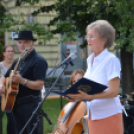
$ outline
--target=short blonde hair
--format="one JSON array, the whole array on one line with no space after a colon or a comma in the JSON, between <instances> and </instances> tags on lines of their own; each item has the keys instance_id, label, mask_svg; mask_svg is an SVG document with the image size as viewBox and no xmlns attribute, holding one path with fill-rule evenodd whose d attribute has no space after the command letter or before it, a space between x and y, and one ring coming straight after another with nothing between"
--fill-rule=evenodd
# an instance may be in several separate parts
<instances>
[{"instance_id":1,"label":"short blonde hair","mask_svg":"<svg viewBox=\"0 0 134 134\"><path fill-rule=\"evenodd\" d=\"M99 34L100 38L106 38L107 40L105 44L105 47L109 48L110 47L114 44L115 36L115 29L114 28L108 21L104 20L98 20L94 22L93 22L87 26L86 32L87 32L92 29L94 30Z\"/></svg>"},{"instance_id":2,"label":"short blonde hair","mask_svg":"<svg viewBox=\"0 0 134 134\"><path fill-rule=\"evenodd\" d=\"M73 80L76 75L76 74L80 74L83 78L85 72L83 70L79 69L74 71L73 71L70 78L70 85L73 85Z\"/></svg>"}]
</instances>

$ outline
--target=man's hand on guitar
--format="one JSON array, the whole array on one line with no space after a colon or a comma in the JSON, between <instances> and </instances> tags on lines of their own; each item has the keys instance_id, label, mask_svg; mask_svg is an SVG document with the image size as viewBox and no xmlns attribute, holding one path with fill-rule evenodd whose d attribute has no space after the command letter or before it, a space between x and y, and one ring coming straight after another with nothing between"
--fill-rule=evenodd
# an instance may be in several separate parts
<instances>
[{"instance_id":1,"label":"man's hand on guitar","mask_svg":"<svg viewBox=\"0 0 134 134\"><path fill-rule=\"evenodd\" d=\"M5 92L5 85L4 84L0 84L0 95L4 94Z\"/></svg>"},{"instance_id":2,"label":"man's hand on guitar","mask_svg":"<svg viewBox=\"0 0 134 134\"><path fill-rule=\"evenodd\" d=\"M16 83L20 83L20 84L24 83L24 78L18 73L20 72L16 72L16 73L12 75L12 81Z\"/></svg>"}]
</instances>

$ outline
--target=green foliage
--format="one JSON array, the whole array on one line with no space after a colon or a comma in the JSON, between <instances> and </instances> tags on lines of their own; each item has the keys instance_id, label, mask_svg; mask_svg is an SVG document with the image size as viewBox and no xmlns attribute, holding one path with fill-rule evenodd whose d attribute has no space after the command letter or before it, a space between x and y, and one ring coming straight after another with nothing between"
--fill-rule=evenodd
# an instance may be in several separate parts
<instances>
[{"instance_id":1,"label":"green foliage","mask_svg":"<svg viewBox=\"0 0 134 134\"><path fill-rule=\"evenodd\" d=\"M46 42L52 38L53 36L53 35L48 28L44 27L46 26L42 24L40 24L37 22L28 23L24 18L25 14L21 13L17 16L13 16L12 14L7 12L5 8L1 3L1 0L0 3L0 28L1 34L0 32L0 37L4 35L5 31L13 32L17 32L18 34L18 31L23 30L29 30L33 31L33 33L39 37L39 45L46 44ZM36 1L33 0L33 1L30 0L30 1L25 1L21 0L21 1L18 0L18 2L22 2L23 5L25 2L33 2L34 4L39 1L38 0ZM2 47L2 42L1 42L3 39L4 38L0 38L0 43L0 47ZM1 50L0 53L2 52L2 49L0 49Z\"/></svg>"},{"instance_id":2,"label":"green foliage","mask_svg":"<svg viewBox=\"0 0 134 134\"><path fill-rule=\"evenodd\" d=\"M30 3L28 4L33 5L39 2L39 0L16 0L16 6L20 6L26 3Z\"/></svg>"},{"instance_id":3,"label":"green foliage","mask_svg":"<svg viewBox=\"0 0 134 134\"><path fill-rule=\"evenodd\" d=\"M61 40L63 42L67 40L74 40L76 35L79 33L79 37L84 37L86 34L85 30L87 25L93 21L100 19L108 20L115 28L116 30L116 42L120 45L116 46L116 49L121 49L125 46L127 51L132 52L134 51L134 31L133 33L134 27L133 23L134 21L134 9L133 4L134 6L134 1L132 0L111 0L113 1L101 0L97 1L91 0L81 0L83 1L77 0L59 0L56 4L49 6L44 6L39 9L35 12L33 12L33 15L38 15L38 13L43 12L49 12L55 10L57 13L57 17L50 21L49 26L53 25L57 28L51 32L54 33L61 33L63 36ZM85 47L85 41L84 44L80 47ZM127 48L126 46L127 43Z\"/></svg>"},{"instance_id":4,"label":"green foliage","mask_svg":"<svg viewBox=\"0 0 134 134\"><path fill-rule=\"evenodd\" d=\"M117 10L119 17L120 20L118 28L117 26L116 29L119 34L118 42L120 45L119 49L120 48L122 48L126 46L127 43L127 45L126 50L130 52L134 52L134 31L133 33L134 25L133 26L134 18L134 6L133 8L134 1L132 0L127 0L129 1L123 0L119 1L121 2L117 1L114 1L114 6L116 7L113 7Z\"/></svg>"},{"instance_id":5,"label":"green foliage","mask_svg":"<svg viewBox=\"0 0 134 134\"><path fill-rule=\"evenodd\" d=\"M0 53L4 52L3 51L3 46L1 42L0 44Z\"/></svg>"},{"instance_id":6,"label":"green foliage","mask_svg":"<svg viewBox=\"0 0 134 134\"><path fill-rule=\"evenodd\" d=\"M4 21L2 18L2 22L4 22L1 27L1 31L3 31L3 32L7 30L12 31L17 31L23 29L32 29L36 35L37 34L44 41L50 40L52 38L52 34L59 33L63 35L61 39L60 38L60 42L64 42L68 40L72 41L75 40L76 36L79 35L79 37L84 37L86 34L85 30L87 26L87 25L96 20L101 19L107 20L115 27L116 31L116 43L119 44L116 48L117 49L121 49L125 47L127 51L132 52L134 51L134 24L133 26L134 18L134 1L132 0L111 0L113 1L101 0L98 1L90 0L58 0L55 4L47 6L43 6L36 11L31 14L35 16L42 12L45 13L45 12L49 13L51 11L56 11L57 13L57 17L50 21L50 23L46 26L50 27L55 25L56 29L49 31L51 30L46 29L46 27L37 23L28 24L24 21L23 17L13 18L11 14L0 12L1 13L3 13ZM32 5L33 4L35 4L39 2L39 0L17 0L15 5L19 6L22 4L28 3ZM15 25L19 24L19 27L15 28L13 30L13 26L17 26ZM83 43L81 47L85 47L86 46L85 42ZM42 41L39 41L39 44L43 44ZM23 26L24 27L20 27L20 25ZM126 46L127 43L127 48Z\"/></svg>"}]
</instances>

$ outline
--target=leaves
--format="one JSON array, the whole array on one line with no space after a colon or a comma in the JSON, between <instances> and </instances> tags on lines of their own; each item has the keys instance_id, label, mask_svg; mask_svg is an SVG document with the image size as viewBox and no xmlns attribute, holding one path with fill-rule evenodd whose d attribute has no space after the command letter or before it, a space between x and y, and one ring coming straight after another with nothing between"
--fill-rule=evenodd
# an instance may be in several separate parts
<instances>
[{"instance_id":1,"label":"leaves","mask_svg":"<svg viewBox=\"0 0 134 134\"><path fill-rule=\"evenodd\" d=\"M40 24L34 21L34 18L31 23L29 23L25 20L24 16L25 18L25 14L21 13L20 14L19 16L14 16L10 13L6 12L6 9L5 12L1 12L0 13L2 13L1 18L0 16L1 21L0 26L0 30L2 35L6 32L4 31L14 32L12 31L17 32L21 30L29 30L33 31L34 34L39 37L39 42L40 46L42 44L47 44L45 43L53 37L53 35L48 28L44 27L46 26L42 24ZM1 9L0 7L0 9L4 10L4 9L3 5Z\"/></svg>"},{"instance_id":2,"label":"leaves","mask_svg":"<svg viewBox=\"0 0 134 134\"><path fill-rule=\"evenodd\" d=\"M73 38L77 35L77 31L79 33L79 37L84 37L86 33L85 30L87 25L93 21L100 19L108 20L115 28L116 29L117 37L116 41L118 45L117 44L116 49L124 48L126 44L129 44L127 48L127 51L132 52L133 50L132 44L134 43L134 32L130 32L130 29L132 29L134 20L134 9L133 4L134 6L134 1L132 0L127 0L129 1L123 0L119 0L121 1L115 0L110 1L104 0L97 1L91 0L90 1L84 0L83 1L77 0L72 0L74 1L68 0L58 0L60 1L55 4L55 6L50 6L52 7L46 6L42 7L40 11L44 9L46 11L54 10L58 12L58 16L52 20L49 24L49 26L53 25L56 26L56 30L52 31L54 33L60 33L64 35L62 40L60 41L65 41L69 39L75 39ZM84 41L82 46L86 46Z\"/></svg>"},{"instance_id":3,"label":"leaves","mask_svg":"<svg viewBox=\"0 0 134 134\"><path fill-rule=\"evenodd\" d=\"M25 4L28 3L31 5L33 5L39 2L39 0L16 0L16 6L20 6Z\"/></svg>"},{"instance_id":4,"label":"leaves","mask_svg":"<svg viewBox=\"0 0 134 134\"><path fill-rule=\"evenodd\" d=\"M133 26L134 18L134 1L132 0L119 0L121 1L115 0L110 1L104 0L95 1L93 0L72 0L60 0L55 2L55 4L47 6L43 6L36 11L31 14L35 16L42 12L43 13L48 13L51 11L56 11L58 16L49 22L47 29L44 25L34 22L31 24L27 24L27 23L24 19L23 14L15 18L11 14L7 13L6 12L5 8L0 5L0 7L2 7L2 10L0 10L0 19L1 31L17 31L22 29L26 29L33 30L36 35L40 36L40 38L44 41L50 40L51 37L52 39L52 34L59 33L63 35L60 41L73 40L75 39L79 32L79 37L84 37L86 33L85 30L88 24L98 19L102 19L107 20L113 25L116 30L116 43L120 45L115 46L115 49L119 49L125 47L125 44L128 44L127 49L127 51L131 52L133 51L134 37L134 30ZM35 4L39 2L39 0L17 0L16 3L17 6L28 3L31 5ZM53 26L57 28L55 29L50 31L48 27ZM38 43L40 44L44 44L46 42L42 43L42 41ZM83 47L85 46L86 42L83 42ZM18 25L17 27L15 26Z\"/></svg>"}]
</instances>

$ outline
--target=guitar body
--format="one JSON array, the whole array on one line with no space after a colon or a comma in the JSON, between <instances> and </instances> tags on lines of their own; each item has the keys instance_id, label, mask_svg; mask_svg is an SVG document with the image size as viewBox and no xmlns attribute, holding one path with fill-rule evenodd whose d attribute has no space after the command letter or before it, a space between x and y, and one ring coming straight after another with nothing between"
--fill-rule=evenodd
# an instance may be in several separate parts
<instances>
[{"instance_id":1,"label":"guitar body","mask_svg":"<svg viewBox=\"0 0 134 134\"><path fill-rule=\"evenodd\" d=\"M19 84L11 81L11 76L13 72L13 69L10 73L9 77L6 78L6 90L5 94L2 95L1 102L1 110L7 112L11 112L14 105L15 100L18 93L18 90Z\"/></svg>"}]
</instances>

